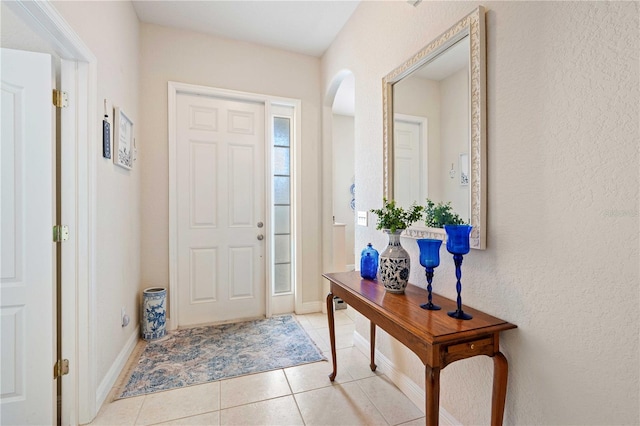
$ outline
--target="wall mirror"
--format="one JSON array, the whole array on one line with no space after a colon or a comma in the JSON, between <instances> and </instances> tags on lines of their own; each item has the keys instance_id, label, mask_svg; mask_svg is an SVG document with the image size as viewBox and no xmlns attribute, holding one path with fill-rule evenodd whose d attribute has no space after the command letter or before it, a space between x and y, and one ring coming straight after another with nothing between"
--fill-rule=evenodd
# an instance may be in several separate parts
<instances>
[{"instance_id":1,"label":"wall mirror","mask_svg":"<svg viewBox=\"0 0 640 426\"><path fill-rule=\"evenodd\" d=\"M435 202L451 202L453 209L473 226L470 243L472 248L481 249L486 248L486 167L485 20L483 7L478 7L383 78L384 195L388 199L394 199L400 206L407 207L414 202L425 205L427 197ZM425 227L423 223L406 230L407 235L419 238L444 238L444 230Z\"/></svg>"}]
</instances>

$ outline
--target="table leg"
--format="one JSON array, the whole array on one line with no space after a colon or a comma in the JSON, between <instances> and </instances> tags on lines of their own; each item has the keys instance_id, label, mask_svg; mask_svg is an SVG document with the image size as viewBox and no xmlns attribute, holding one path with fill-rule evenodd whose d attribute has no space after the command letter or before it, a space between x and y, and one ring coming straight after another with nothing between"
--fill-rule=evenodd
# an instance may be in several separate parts
<instances>
[{"instance_id":1,"label":"table leg","mask_svg":"<svg viewBox=\"0 0 640 426\"><path fill-rule=\"evenodd\" d=\"M426 368L426 387L425 391L426 395L426 425L431 426L437 426L439 422L439 403L440 381L440 368L434 368L427 365Z\"/></svg>"},{"instance_id":2,"label":"table leg","mask_svg":"<svg viewBox=\"0 0 640 426\"><path fill-rule=\"evenodd\" d=\"M375 342L376 326L374 322L370 320L370 358L371 362L370 363L370 367L371 371L376 371L377 366L375 363Z\"/></svg>"},{"instance_id":3,"label":"table leg","mask_svg":"<svg viewBox=\"0 0 640 426\"><path fill-rule=\"evenodd\" d=\"M508 362L505 356L501 352L497 352L493 357L494 365L493 391L492 396L491 426L501 426L503 422L503 418L506 398L508 371Z\"/></svg>"},{"instance_id":4,"label":"table leg","mask_svg":"<svg viewBox=\"0 0 640 426\"><path fill-rule=\"evenodd\" d=\"M327 296L326 302L327 306L327 312L331 350L333 366L333 370L329 377L330 381L334 381L337 374L336 348L335 339L335 333L334 310L333 295L331 291Z\"/></svg>"}]
</instances>

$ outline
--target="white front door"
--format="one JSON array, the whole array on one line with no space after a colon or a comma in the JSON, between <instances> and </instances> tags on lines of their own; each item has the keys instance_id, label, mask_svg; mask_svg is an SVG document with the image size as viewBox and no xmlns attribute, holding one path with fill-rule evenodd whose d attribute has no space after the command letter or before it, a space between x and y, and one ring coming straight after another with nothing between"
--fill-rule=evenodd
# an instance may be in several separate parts
<instances>
[{"instance_id":1,"label":"white front door","mask_svg":"<svg viewBox=\"0 0 640 426\"><path fill-rule=\"evenodd\" d=\"M265 214L265 109L262 103L244 102L205 96L178 93L176 101L177 264L178 270L178 325L182 326L261 316L265 315L265 237L267 236Z\"/></svg>"},{"instance_id":2,"label":"white front door","mask_svg":"<svg viewBox=\"0 0 640 426\"><path fill-rule=\"evenodd\" d=\"M0 420L1 425L18 424L54 424L56 420L55 411L55 382L53 376L55 353L55 296L54 263L55 247L51 237L54 220L52 110L51 56L45 54L1 49L1 146L0 151L1 173L1 248L0 279L1 373Z\"/></svg>"},{"instance_id":3,"label":"white front door","mask_svg":"<svg viewBox=\"0 0 640 426\"><path fill-rule=\"evenodd\" d=\"M414 117L396 114L394 121L394 186L393 190L394 198L399 205L406 208L415 202L419 204L423 203L427 195L427 176L423 172L426 168L425 150L423 150L423 137L426 120Z\"/></svg>"}]
</instances>

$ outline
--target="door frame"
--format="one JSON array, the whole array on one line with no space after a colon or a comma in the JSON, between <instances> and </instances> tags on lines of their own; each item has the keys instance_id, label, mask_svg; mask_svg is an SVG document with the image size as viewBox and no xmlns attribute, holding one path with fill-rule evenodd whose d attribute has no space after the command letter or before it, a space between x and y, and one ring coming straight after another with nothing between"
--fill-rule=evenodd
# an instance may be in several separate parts
<instances>
[{"instance_id":1,"label":"door frame","mask_svg":"<svg viewBox=\"0 0 640 426\"><path fill-rule=\"evenodd\" d=\"M96 208L96 153L97 129L95 120L97 107L97 59L80 38L48 0L36 2L25 0L5 3L32 30L48 42L61 59L61 89L69 92L69 102L72 107L68 114L64 114L61 122L62 142L60 153L61 173L61 187L69 190L62 192L60 223L69 225L70 233L69 240L61 245L62 255L62 281L61 286L63 310L61 319L65 332L62 337L62 357L70 360L70 375L63 376L62 413L62 424L83 424L93 420L102 401L97 400L96 372L97 358L95 335L96 314L95 263L94 243Z\"/></svg>"},{"instance_id":2,"label":"door frame","mask_svg":"<svg viewBox=\"0 0 640 426\"><path fill-rule=\"evenodd\" d=\"M293 161L291 165L292 175L291 203L293 211L292 215L294 286L294 310L299 311L302 306L302 293L298 288L301 282L301 269L298 265L301 254L301 209L299 203L301 199L301 101L297 99L272 96L169 81L168 86L168 144L169 166L169 305L167 326L170 331L178 328L178 276L177 232L178 228L177 215L177 179L176 100L178 94L202 95L239 101L263 103L265 110L265 147L270 147L271 143L272 124L270 120L272 113L272 106L285 106L294 108L294 133L291 145ZM274 300L272 280L272 264L271 249L266 249L265 254L265 307L266 317L270 317L274 309ZM265 188L265 222L271 224L272 220L270 208L272 201L271 192ZM265 149L265 182L269 182L271 170L271 149Z\"/></svg>"}]
</instances>

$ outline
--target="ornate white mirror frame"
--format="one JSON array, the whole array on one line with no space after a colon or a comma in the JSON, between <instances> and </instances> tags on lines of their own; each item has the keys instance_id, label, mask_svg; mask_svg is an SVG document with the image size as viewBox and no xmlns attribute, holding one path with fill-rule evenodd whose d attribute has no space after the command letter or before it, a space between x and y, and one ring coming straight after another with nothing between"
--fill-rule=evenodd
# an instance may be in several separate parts
<instances>
[{"instance_id":1,"label":"ornate white mirror frame","mask_svg":"<svg viewBox=\"0 0 640 426\"><path fill-rule=\"evenodd\" d=\"M473 227L469 242L473 249L486 249L486 67L485 10L480 6L471 13L463 18L383 78L383 164L384 196L388 199L394 199L393 189L394 169L394 146L393 142L394 128L394 85L437 57L441 55L459 41L468 36L470 45L469 64L469 84L470 172L469 186L470 194L470 223ZM405 231L408 236L419 238L435 238L444 239L445 234L443 229L413 226ZM424 204L425 199L417 202Z\"/></svg>"}]
</instances>

